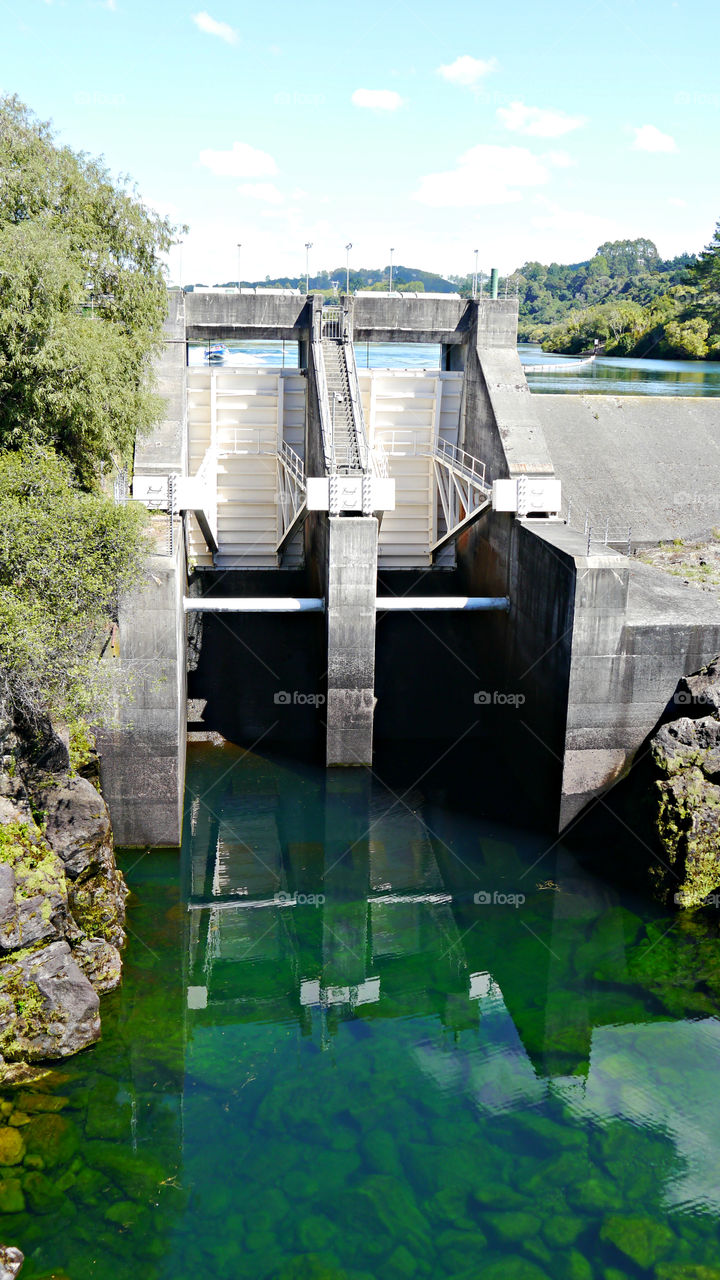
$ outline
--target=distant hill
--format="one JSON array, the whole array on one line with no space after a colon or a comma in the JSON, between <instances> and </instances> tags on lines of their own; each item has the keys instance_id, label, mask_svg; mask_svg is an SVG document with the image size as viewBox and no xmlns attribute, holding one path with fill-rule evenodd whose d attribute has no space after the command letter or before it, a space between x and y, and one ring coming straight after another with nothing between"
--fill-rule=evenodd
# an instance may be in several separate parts
<instances>
[{"instance_id":1,"label":"distant hill","mask_svg":"<svg viewBox=\"0 0 720 1280\"><path fill-rule=\"evenodd\" d=\"M452 293L457 291L457 285L442 276L416 268L393 264L393 288L440 293ZM389 265L383 268L352 268L350 272L350 291L364 290L375 287L379 290L389 288ZM333 282L337 284L339 292L344 292L346 283L346 268L342 266L331 271L325 270L309 277L310 290L330 295L334 295ZM267 276L263 280L240 281L242 287L305 288L305 274L298 276L273 277ZM217 283L224 287L237 287L237 280Z\"/></svg>"}]
</instances>

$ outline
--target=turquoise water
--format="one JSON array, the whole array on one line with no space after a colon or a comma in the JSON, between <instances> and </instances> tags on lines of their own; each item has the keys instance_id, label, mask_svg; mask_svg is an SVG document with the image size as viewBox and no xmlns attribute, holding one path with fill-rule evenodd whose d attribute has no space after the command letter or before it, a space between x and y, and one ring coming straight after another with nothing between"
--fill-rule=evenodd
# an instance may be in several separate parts
<instances>
[{"instance_id":1,"label":"turquoise water","mask_svg":"<svg viewBox=\"0 0 720 1280\"><path fill-rule=\"evenodd\" d=\"M592 364L581 367L575 372L530 373L528 379L531 390L538 393L599 394L611 395L640 394L671 396L720 396L720 362L680 360L664 360L598 357ZM575 361L572 357L564 357L545 352L536 344L519 344L518 349L522 361L531 370L533 364L566 364L570 370Z\"/></svg>"},{"instance_id":2,"label":"turquoise water","mask_svg":"<svg viewBox=\"0 0 720 1280\"><path fill-rule=\"evenodd\" d=\"M184 851L126 852L121 859L132 893L124 984L104 1001L103 1040L21 1098L6 1090L4 1100L25 1115L25 1162L2 1170L0 1203L14 1182L13 1211L0 1214L0 1239L20 1245L29 1257L22 1278L190 1280L198 1276L370 1280L412 1277L523 1280L716 1280L720 1273L720 1106L718 1102L720 963L716 911L677 919L592 877L560 843L476 817L456 805L451 773L438 766L417 784L398 761L385 786L365 771L325 771L224 747L194 746L190 752Z\"/></svg>"}]
</instances>

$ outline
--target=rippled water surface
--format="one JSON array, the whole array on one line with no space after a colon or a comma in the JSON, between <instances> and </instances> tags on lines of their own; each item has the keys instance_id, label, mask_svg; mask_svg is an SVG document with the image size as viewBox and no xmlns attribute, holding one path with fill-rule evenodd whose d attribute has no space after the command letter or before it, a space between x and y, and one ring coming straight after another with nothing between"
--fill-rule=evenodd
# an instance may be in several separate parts
<instances>
[{"instance_id":1,"label":"rippled water surface","mask_svg":"<svg viewBox=\"0 0 720 1280\"><path fill-rule=\"evenodd\" d=\"M103 1040L29 1091L5 1091L3 1110L23 1136L24 1161L0 1170L0 1237L28 1254L23 1280L53 1274L76 1280L195 1280L197 1276L370 1280L416 1277L521 1280L712 1280L719 1276L720 1152L720 962L716 913L676 919L591 877L560 844L462 812L439 768L415 785L399 766L386 787L363 771L324 771L224 747L191 749L183 856L168 851L129 852L121 858L132 892L124 986L104 1001Z\"/></svg>"},{"instance_id":2,"label":"rippled water surface","mask_svg":"<svg viewBox=\"0 0 720 1280\"><path fill-rule=\"evenodd\" d=\"M593 363L573 369L577 359L545 352L536 344L519 344L518 349L522 361L529 371L528 379L531 390L538 393L601 394L609 395L642 394L669 396L720 396L720 363L707 361L638 359L630 358L598 357ZM562 368L557 371L533 374L532 365L556 364Z\"/></svg>"}]
</instances>

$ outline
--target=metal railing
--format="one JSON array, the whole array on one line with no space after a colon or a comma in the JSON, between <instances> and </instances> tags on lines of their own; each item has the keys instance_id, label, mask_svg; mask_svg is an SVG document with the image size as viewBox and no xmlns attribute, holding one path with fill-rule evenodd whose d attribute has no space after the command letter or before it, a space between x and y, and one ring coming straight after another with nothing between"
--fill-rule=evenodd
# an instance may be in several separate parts
<instances>
[{"instance_id":1,"label":"metal railing","mask_svg":"<svg viewBox=\"0 0 720 1280\"><path fill-rule=\"evenodd\" d=\"M304 510L307 496L304 463L297 453L283 440L277 452L278 508L277 550L280 551L295 529Z\"/></svg>"},{"instance_id":2,"label":"metal railing","mask_svg":"<svg viewBox=\"0 0 720 1280\"><path fill-rule=\"evenodd\" d=\"M579 523L573 524L573 502L569 501L565 521L568 527L582 533L586 544L586 554L590 556L593 545L614 550L621 549L623 553L630 557L632 552L632 526L620 530L610 532L610 517L598 520L594 525L589 509L585 509L584 520L581 531ZM602 531L596 533L594 529Z\"/></svg>"},{"instance_id":3,"label":"metal railing","mask_svg":"<svg viewBox=\"0 0 720 1280\"><path fill-rule=\"evenodd\" d=\"M218 428L218 437L217 452L218 456L229 455L248 455L272 454L276 453L275 434L276 429L273 424L266 427L244 427L234 428L222 427Z\"/></svg>"},{"instance_id":4,"label":"metal railing","mask_svg":"<svg viewBox=\"0 0 720 1280\"><path fill-rule=\"evenodd\" d=\"M469 481L487 491L489 487L486 477L486 464L459 447L443 439L439 439L434 442L434 447L431 452L435 459L449 468L461 474Z\"/></svg>"},{"instance_id":5,"label":"metal railing","mask_svg":"<svg viewBox=\"0 0 720 1280\"><path fill-rule=\"evenodd\" d=\"M353 344L348 341L344 341L343 348L345 355L353 421L355 425L356 435L361 467L364 472L368 471L370 462L370 454L367 431L359 388L359 381Z\"/></svg>"},{"instance_id":6,"label":"metal railing","mask_svg":"<svg viewBox=\"0 0 720 1280\"><path fill-rule=\"evenodd\" d=\"M336 306L325 306L322 310L322 315L321 330L322 338L339 339L344 339L344 315L342 307Z\"/></svg>"}]
</instances>

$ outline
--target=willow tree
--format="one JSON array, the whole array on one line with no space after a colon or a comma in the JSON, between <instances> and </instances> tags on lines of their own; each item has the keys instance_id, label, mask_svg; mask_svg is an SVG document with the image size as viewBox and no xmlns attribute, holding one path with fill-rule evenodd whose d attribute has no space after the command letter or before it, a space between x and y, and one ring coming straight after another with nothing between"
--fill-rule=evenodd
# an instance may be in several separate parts
<instances>
[{"instance_id":1,"label":"willow tree","mask_svg":"<svg viewBox=\"0 0 720 1280\"><path fill-rule=\"evenodd\" d=\"M160 408L152 389L152 360L160 340L166 305L166 286L161 255L173 244L175 228L143 204L126 180L114 181L102 162L58 144L49 124L40 121L15 97L0 98L0 449L50 446L69 459L85 487L93 487L100 462L128 460L136 433L147 430Z\"/></svg>"}]
</instances>

